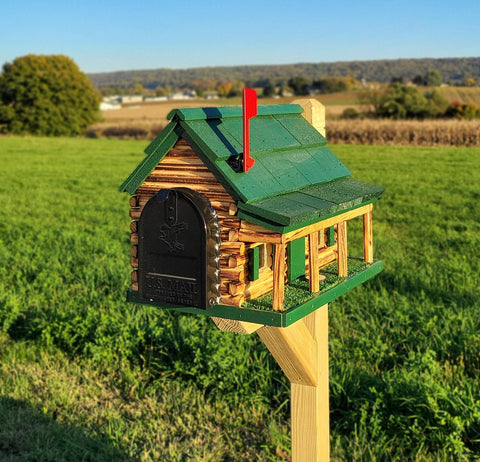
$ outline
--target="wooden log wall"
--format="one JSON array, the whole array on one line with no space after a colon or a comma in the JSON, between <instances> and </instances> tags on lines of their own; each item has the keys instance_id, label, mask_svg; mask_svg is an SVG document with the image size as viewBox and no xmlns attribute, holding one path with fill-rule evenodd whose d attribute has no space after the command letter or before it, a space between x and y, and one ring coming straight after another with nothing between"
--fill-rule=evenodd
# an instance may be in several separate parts
<instances>
[{"instance_id":1,"label":"wooden log wall","mask_svg":"<svg viewBox=\"0 0 480 462\"><path fill-rule=\"evenodd\" d=\"M223 187L195 153L184 139L180 139L130 199L131 234L130 239L132 246L131 257L132 273L132 290L138 290L138 260L137 256L138 234L137 224L144 206L160 189L168 189L176 187L187 187L207 197L217 214L221 230L221 256L220 260L221 294L221 303L230 305L239 306L245 301L245 287L248 274L247 257L247 246L238 240L241 221L236 217L237 209L235 202Z\"/></svg>"}]
</instances>

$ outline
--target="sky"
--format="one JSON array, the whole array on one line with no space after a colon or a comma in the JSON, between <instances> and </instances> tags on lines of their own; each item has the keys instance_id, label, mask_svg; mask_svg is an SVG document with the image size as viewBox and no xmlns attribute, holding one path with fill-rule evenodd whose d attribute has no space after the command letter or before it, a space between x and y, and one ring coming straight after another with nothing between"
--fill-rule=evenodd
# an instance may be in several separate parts
<instances>
[{"instance_id":1,"label":"sky","mask_svg":"<svg viewBox=\"0 0 480 462\"><path fill-rule=\"evenodd\" d=\"M63 54L71 57L84 72L90 73L137 69L154 69L159 68L184 69L192 67L304 63L407 58L480 57L480 0L315 0L276 1L264 0L197 0L134 0L0 0L0 66L26 54Z\"/></svg>"}]
</instances>

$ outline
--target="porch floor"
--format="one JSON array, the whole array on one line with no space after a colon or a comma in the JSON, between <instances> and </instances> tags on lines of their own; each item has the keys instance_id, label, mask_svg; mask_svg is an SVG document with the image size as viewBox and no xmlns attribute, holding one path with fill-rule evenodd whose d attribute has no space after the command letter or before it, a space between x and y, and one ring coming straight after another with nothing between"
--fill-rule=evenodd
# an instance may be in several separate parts
<instances>
[{"instance_id":1,"label":"porch floor","mask_svg":"<svg viewBox=\"0 0 480 462\"><path fill-rule=\"evenodd\" d=\"M284 305L282 313L303 304L338 285L371 265L358 258L350 257L348 260L348 277L339 277L337 263L335 262L321 269L320 274L325 276L325 280L320 283L320 291L313 293L309 291L309 283L305 276L299 278L291 282L285 284L285 292ZM245 302L242 308L251 308L259 310L264 310L273 311L272 307L273 301L273 295L271 292L256 299Z\"/></svg>"},{"instance_id":2,"label":"porch floor","mask_svg":"<svg viewBox=\"0 0 480 462\"><path fill-rule=\"evenodd\" d=\"M383 264L380 260L369 264L358 258L350 257L348 261L348 277L338 277L336 263L332 264L319 271L327 278L321 283L319 292L311 293L308 289L308 281L303 277L285 285L285 301L284 310L280 311L272 310L272 293L246 303L242 308L226 305L216 305L207 310L197 308L180 306L165 306L165 308L174 310L178 312L207 316L211 316L272 326L286 327L303 318L323 305L327 304L376 275L383 269ZM137 294L129 289L127 296L128 301L136 303L145 304L137 299Z\"/></svg>"}]
</instances>

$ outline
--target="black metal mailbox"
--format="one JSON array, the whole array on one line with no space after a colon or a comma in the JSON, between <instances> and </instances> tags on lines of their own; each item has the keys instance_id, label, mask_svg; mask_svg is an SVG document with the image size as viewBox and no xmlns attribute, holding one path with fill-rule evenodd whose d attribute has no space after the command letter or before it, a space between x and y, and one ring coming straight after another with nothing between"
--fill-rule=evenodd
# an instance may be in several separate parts
<instances>
[{"instance_id":1,"label":"black metal mailbox","mask_svg":"<svg viewBox=\"0 0 480 462\"><path fill-rule=\"evenodd\" d=\"M205 197L187 188L162 189L145 204L138 225L139 238L138 249L138 288L140 301L161 306L186 306L207 309L219 303L220 297L220 229L215 212Z\"/></svg>"}]
</instances>

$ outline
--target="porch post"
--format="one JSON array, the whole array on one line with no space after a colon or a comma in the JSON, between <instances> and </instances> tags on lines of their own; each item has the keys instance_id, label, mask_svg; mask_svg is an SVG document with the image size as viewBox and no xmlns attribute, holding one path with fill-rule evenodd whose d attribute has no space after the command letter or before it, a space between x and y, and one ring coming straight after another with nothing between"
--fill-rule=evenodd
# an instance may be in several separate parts
<instances>
[{"instance_id":1,"label":"porch post","mask_svg":"<svg viewBox=\"0 0 480 462\"><path fill-rule=\"evenodd\" d=\"M318 241L318 232L314 232L308 235L308 240L309 252L308 256L309 262L309 290L312 292L319 292L319 263L318 250L319 246Z\"/></svg>"},{"instance_id":2,"label":"porch post","mask_svg":"<svg viewBox=\"0 0 480 462\"><path fill-rule=\"evenodd\" d=\"M348 254L347 249L347 220L340 222L337 226L337 232L338 254L338 276L343 277L348 277L348 262L347 258Z\"/></svg>"},{"instance_id":3,"label":"porch post","mask_svg":"<svg viewBox=\"0 0 480 462\"><path fill-rule=\"evenodd\" d=\"M285 244L274 244L274 254L273 277L273 309L278 311L283 309L284 301L285 273L286 266L285 265L286 252L285 251Z\"/></svg>"},{"instance_id":4,"label":"porch post","mask_svg":"<svg viewBox=\"0 0 480 462\"><path fill-rule=\"evenodd\" d=\"M372 214L372 208L368 212L363 215L363 228L364 250L364 261L367 263L373 263L373 237Z\"/></svg>"}]
</instances>

